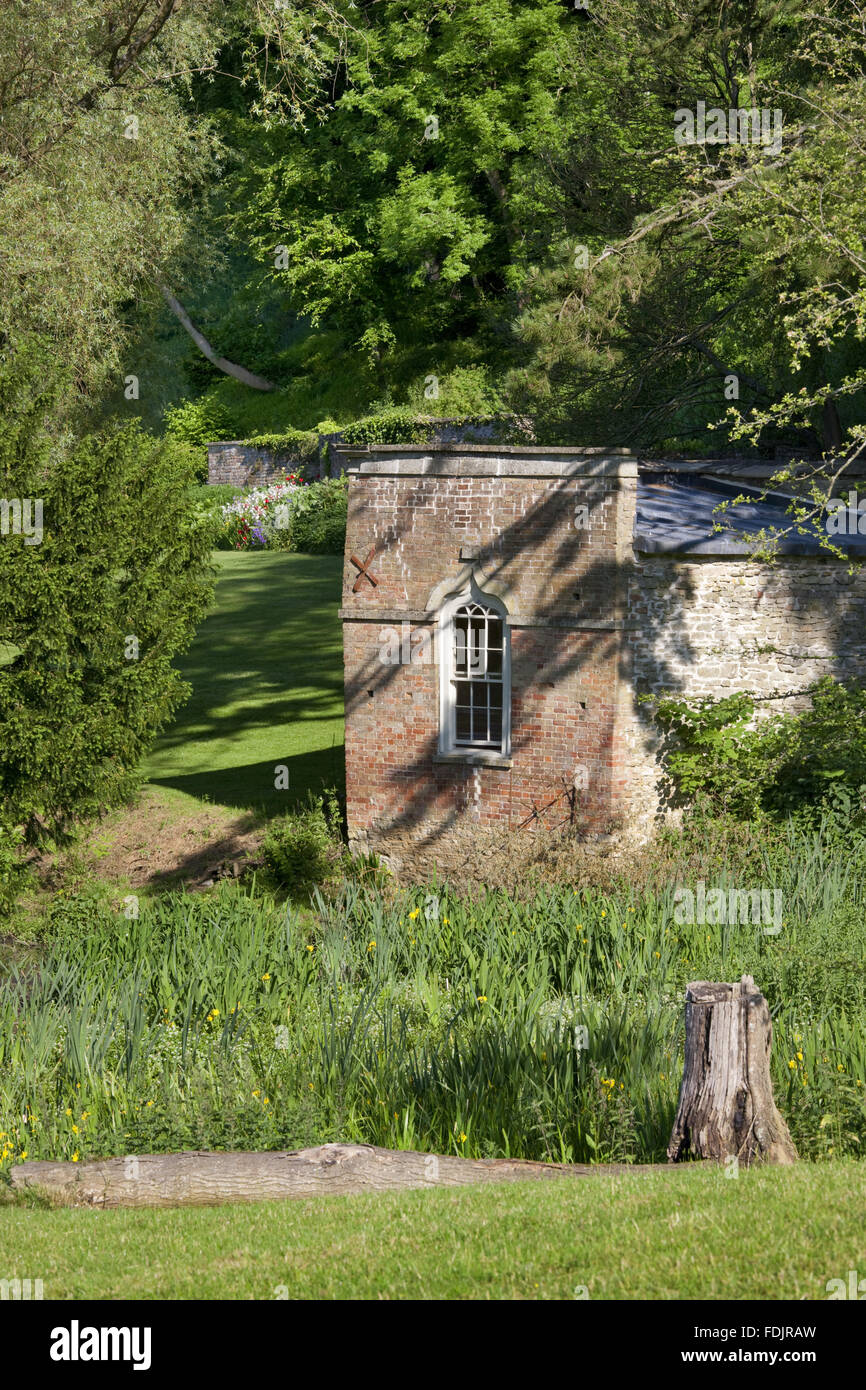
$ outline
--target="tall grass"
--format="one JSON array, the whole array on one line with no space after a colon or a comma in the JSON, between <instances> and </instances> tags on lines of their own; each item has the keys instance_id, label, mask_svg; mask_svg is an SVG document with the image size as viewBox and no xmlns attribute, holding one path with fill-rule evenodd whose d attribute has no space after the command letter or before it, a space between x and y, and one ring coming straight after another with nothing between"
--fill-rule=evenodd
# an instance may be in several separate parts
<instances>
[{"instance_id":1,"label":"tall grass","mask_svg":"<svg viewBox=\"0 0 866 1390\"><path fill-rule=\"evenodd\" d=\"M498 892L471 901L437 888L390 893L348 882L334 899L317 896L310 913L248 888L230 885L209 896L173 894L144 905L139 920L128 921L74 899L55 908L50 943L37 966L13 964L0 979L0 1141L5 1164L27 1157L67 1158L194 1147L295 1147L336 1138L474 1156L504 1155L570 1161L662 1159L673 1120L682 1063L683 992L689 979L754 975L774 1015L773 1077L778 1102L805 1157L859 1154L866 1137L866 939L862 858L794 831L767 854L762 881L744 882L730 865L707 876L714 886L775 888L783 892L783 928L776 936L754 925L678 924L672 879L657 890L544 888L523 903Z\"/></svg>"}]
</instances>

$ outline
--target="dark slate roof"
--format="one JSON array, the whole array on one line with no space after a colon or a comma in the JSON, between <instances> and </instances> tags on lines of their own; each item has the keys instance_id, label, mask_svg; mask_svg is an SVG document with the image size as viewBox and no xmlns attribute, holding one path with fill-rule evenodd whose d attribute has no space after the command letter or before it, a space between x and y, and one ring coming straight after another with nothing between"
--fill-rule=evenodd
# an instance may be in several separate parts
<instances>
[{"instance_id":1,"label":"dark slate roof","mask_svg":"<svg viewBox=\"0 0 866 1390\"><path fill-rule=\"evenodd\" d=\"M769 494L761 501L759 489L742 482L729 482L711 477L677 473L665 474L655 471L639 473L634 539L634 550L645 553L670 553L725 556L750 555L755 547L745 537L773 528L779 530L791 526L793 519L787 511L792 499L784 494ZM806 556L831 555L820 543L821 531L811 522L803 528L808 534L799 534L797 530L779 540L774 547L777 554ZM866 559L866 535L839 535L831 536L833 543L852 556ZM754 499L717 513L713 511L723 500L743 495ZM714 524L721 524L725 530L713 532ZM847 490L840 494L847 498Z\"/></svg>"}]
</instances>

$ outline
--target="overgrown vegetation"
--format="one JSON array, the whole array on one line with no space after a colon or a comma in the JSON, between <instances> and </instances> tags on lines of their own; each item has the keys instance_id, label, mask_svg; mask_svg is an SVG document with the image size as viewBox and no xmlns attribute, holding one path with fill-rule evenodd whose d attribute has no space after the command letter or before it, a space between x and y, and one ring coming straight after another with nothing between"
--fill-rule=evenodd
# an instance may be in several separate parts
<instances>
[{"instance_id":1,"label":"overgrown vegetation","mask_svg":"<svg viewBox=\"0 0 866 1390\"><path fill-rule=\"evenodd\" d=\"M345 855L341 842L342 814L336 794L331 791L323 795L308 794L305 806L272 820L262 844L262 850L265 863L279 885L294 896L308 894L316 888L329 888L337 882Z\"/></svg>"},{"instance_id":2,"label":"overgrown vegetation","mask_svg":"<svg viewBox=\"0 0 866 1390\"><path fill-rule=\"evenodd\" d=\"M684 987L692 978L733 979L750 972L759 980L774 1014L773 1076L777 1099L803 1158L860 1155L866 1138L864 1010L866 1006L865 855L789 824L777 845L752 847L757 857L744 869L730 846L717 863L665 870L662 887L635 892L624 879L607 891L548 886L523 902L501 892L468 899L444 887L405 891L347 882L335 893L315 894L312 914L250 886L221 888L207 897L172 894L146 903L132 920L85 895L55 901L48 944L36 970L14 969L0 981L0 1102L8 1161L185 1148L285 1148L337 1138L431 1151L585 1161L662 1160L675 1109L681 1066ZM694 885L694 872L723 887L771 884L783 894L782 928L776 935L751 922L716 925L678 920L676 884ZM297 887L305 876L304 859L328 859L326 819L320 806L303 833L274 834L270 855Z\"/></svg>"},{"instance_id":3,"label":"overgrown vegetation","mask_svg":"<svg viewBox=\"0 0 866 1390\"><path fill-rule=\"evenodd\" d=\"M76 440L53 437L49 422L53 400L68 384L41 348L0 351L0 473L6 498L23 499L29 510L0 544L0 790L3 823L33 844L62 834L70 821L120 803L136 784L140 759L189 691L172 662L189 644L211 596L211 529L189 498L190 477L185 458L143 432L136 423L110 426Z\"/></svg>"},{"instance_id":4,"label":"overgrown vegetation","mask_svg":"<svg viewBox=\"0 0 866 1390\"><path fill-rule=\"evenodd\" d=\"M829 812L845 834L866 824L866 689L825 677L809 688L807 709L777 712L757 718L759 703L744 691L719 699L686 700L666 697L657 703L656 719L670 737L666 753L667 790L671 799L688 802L701 801L709 811L746 821L767 816L777 820L792 814L813 825Z\"/></svg>"}]
</instances>

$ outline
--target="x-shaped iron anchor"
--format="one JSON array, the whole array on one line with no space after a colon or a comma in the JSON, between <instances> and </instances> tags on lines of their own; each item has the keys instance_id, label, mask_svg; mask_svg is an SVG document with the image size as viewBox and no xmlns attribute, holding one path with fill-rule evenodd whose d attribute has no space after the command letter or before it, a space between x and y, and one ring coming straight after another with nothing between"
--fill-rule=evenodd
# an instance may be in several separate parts
<instances>
[{"instance_id":1,"label":"x-shaped iron anchor","mask_svg":"<svg viewBox=\"0 0 866 1390\"><path fill-rule=\"evenodd\" d=\"M362 580L366 578L375 588L378 584L378 579L369 571L368 567L376 553L377 548L375 544L369 552L365 560L362 563L354 554L350 556L350 561L360 572L353 586L353 592L357 593L360 589Z\"/></svg>"}]
</instances>

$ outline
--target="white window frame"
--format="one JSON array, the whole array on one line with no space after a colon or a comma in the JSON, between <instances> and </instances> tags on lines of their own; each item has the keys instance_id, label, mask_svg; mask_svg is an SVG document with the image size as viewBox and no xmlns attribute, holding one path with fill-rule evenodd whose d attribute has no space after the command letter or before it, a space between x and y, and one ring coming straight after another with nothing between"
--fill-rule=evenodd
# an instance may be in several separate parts
<instances>
[{"instance_id":1,"label":"white window frame","mask_svg":"<svg viewBox=\"0 0 866 1390\"><path fill-rule=\"evenodd\" d=\"M482 591L473 579L469 584L449 597L440 610L438 631L440 690L439 754L470 760L506 758L510 756L511 744L511 665L510 632L505 605L498 597ZM458 744L456 728L456 702L454 662L454 619L458 609L467 604L477 604L494 614L502 623L503 642L502 651L502 721L501 738L498 744Z\"/></svg>"}]
</instances>

